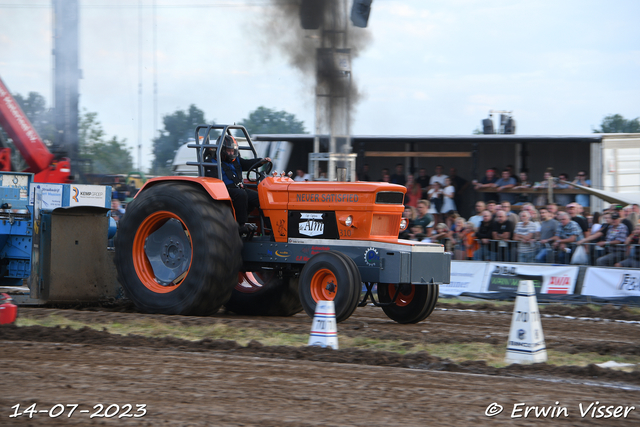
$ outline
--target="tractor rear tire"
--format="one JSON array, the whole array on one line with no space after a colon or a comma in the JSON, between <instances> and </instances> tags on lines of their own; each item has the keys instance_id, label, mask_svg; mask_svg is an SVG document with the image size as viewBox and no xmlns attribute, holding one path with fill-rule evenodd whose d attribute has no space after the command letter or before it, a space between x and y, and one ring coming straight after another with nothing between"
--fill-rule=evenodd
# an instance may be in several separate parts
<instances>
[{"instance_id":1,"label":"tractor rear tire","mask_svg":"<svg viewBox=\"0 0 640 427\"><path fill-rule=\"evenodd\" d=\"M417 323L427 318L433 311L437 302L439 294L439 285L413 285L405 284L400 286L400 293L396 299L395 304L382 306L384 313L391 319L402 324ZM395 285L391 284L378 284L377 288L379 303L389 303L392 301L396 291Z\"/></svg>"},{"instance_id":2,"label":"tractor rear tire","mask_svg":"<svg viewBox=\"0 0 640 427\"><path fill-rule=\"evenodd\" d=\"M128 296L140 310L151 313L190 315L209 315L215 313L230 297L232 290L237 283L238 272L242 262L241 257L242 242L230 206L222 202L213 200L201 189L192 185L174 183L161 183L144 190L128 205L115 238L115 262L119 281Z\"/></svg>"},{"instance_id":3,"label":"tractor rear tire","mask_svg":"<svg viewBox=\"0 0 640 427\"><path fill-rule=\"evenodd\" d=\"M326 251L314 255L305 265L301 271L299 285L300 300L305 311L309 317L314 318L317 301L328 300L334 301L336 321L341 322L347 319L353 313L357 306L361 287L360 275L355 263L348 261L343 254L335 251Z\"/></svg>"},{"instance_id":4,"label":"tractor rear tire","mask_svg":"<svg viewBox=\"0 0 640 427\"><path fill-rule=\"evenodd\" d=\"M276 271L265 271L260 273L254 272L239 273L238 282L232 292L230 300L225 305L226 309L239 315L270 316L291 316L303 310L298 291L298 277L290 276L279 277Z\"/></svg>"}]
</instances>

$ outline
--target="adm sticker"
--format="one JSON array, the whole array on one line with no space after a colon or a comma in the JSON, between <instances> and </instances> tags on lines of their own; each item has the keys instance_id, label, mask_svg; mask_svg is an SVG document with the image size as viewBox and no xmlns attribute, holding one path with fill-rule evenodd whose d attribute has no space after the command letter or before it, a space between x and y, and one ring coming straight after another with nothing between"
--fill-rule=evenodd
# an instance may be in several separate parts
<instances>
[{"instance_id":1,"label":"adm sticker","mask_svg":"<svg viewBox=\"0 0 640 427\"><path fill-rule=\"evenodd\" d=\"M289 211L288 226L288 238L337 239L338 233L337 224L335 216L335 212L311 212Z\"/></svg>"},{"instance_id":2,"label":"adm sticker","mask_svg":"<svg viewBox=\"0 0 640 427\"><path fill-rule=\"evenodd\" d=\"M301 213L300 219L300 223L298 225L300 234L303 235L312 237L319 236L324 234L325 225L323 219L323 214L315 213Z\"/></svg>"}]
</instances>

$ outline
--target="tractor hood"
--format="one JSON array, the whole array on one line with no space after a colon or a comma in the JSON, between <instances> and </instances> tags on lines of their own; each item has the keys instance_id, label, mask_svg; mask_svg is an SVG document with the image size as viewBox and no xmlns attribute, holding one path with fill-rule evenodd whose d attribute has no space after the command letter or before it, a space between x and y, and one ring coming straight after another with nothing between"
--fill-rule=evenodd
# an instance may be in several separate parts
<instances>
[{"instance_id":1,"label":"tractor hood","mask_svg":"<svg viewBox=\"0 0 640 427\"><path fill-rule=\"evenodd\" d=\"M401 217L404 210L403 200L406 188L399 185L376 182L297 182L285 177L268 177L259 184L260 205L265 215L270 218L276 241L285 241L289 238L357 239L397 239L399 231Z\"/></svg>"}]
</instances>

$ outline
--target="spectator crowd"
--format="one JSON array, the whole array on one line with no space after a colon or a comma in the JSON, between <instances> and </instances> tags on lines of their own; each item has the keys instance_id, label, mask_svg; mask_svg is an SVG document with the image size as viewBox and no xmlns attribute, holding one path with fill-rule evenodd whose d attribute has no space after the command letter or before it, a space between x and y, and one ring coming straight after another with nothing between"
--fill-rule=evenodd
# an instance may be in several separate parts
<instances>
[{"instance_id":1,"label":"spectator crowd","mask_svg":"<svg viewBox=\"0 0 640 427\"><path fill-rule=\"evenodd\" d=\"M403 184L403 165L397 165L395 174L385 179L384 172L382 181L394 182L407 187L404 216L408 221L408 227L400 233L400 238L444 244L455 260L483 260L530 263L576 264L640 268L640 209L638 205L612 206L603 212L588 213L589 196L585 194L554 194L555 202L548 203L547 194L518 193L517 189L532 188L568 188L569 176L561 173L555 180L550 169L546 171L541 182L532 184L524 171L516 177L509 166L499 173L494 169L489 169L481 180L472 182L473 187L482 191L483 199L475 203L475 214L466 219L459 215L456 208L456 193L464 191L467 182L455 174L452 168L449 176L443 174L442 166L436 167L435 174L430 179L422 168L417 177L408 174ZM585 186L591 186L585 172L581 170L572 182Z\"/></svg>"}]
</instances>

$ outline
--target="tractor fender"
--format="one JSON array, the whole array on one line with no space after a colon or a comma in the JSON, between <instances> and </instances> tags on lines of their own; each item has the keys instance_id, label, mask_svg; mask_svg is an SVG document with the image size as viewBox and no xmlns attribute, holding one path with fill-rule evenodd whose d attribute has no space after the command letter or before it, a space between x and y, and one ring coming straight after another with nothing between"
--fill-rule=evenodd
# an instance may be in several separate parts
<instances>
[{"instance_id":1,"label":"tractor fender","mask_svg":"<svg viewBox=\"0 0 640 427\"><path fill-rule=\"evenodd\" d=\"M214 200L222 201L228 203L233 212L233 206L228 192L225 183L217 178L207 177L175 176L167 176L149 179L140 189L136 195L136 197L146 190L157 184L174 182L184 184L189 183L195 186L203 188L208 195Z\"/></svg>"}]
</instances>

